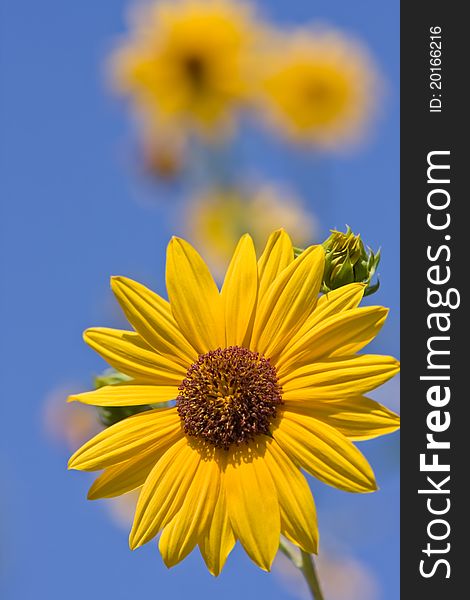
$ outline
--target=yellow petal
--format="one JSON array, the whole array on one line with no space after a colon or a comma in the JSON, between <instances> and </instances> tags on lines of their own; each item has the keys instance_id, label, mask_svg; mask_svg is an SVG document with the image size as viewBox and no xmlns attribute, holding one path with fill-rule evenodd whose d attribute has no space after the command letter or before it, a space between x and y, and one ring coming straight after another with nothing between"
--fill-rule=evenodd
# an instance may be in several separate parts
<instances>
[{"instance_id":1,"label":"yellow petal","mask_svg":"<svg viewBox=\"0 0 470 600\"><path fill-rule=\"evenodd\" d=\"M84 340L114 368L127 375L139 379L143 382L152 383L159 385L179 385L186 374L185 369L174 361L159 355L136 333L120 330L104 328L94 328L84 331Z\"/></svg>"},{"instance_id":2,"label":"yellow petal","mask_svg":"<svg viewBox=\"0 0 470 600\"><path fill-rule=\"evenodd\" d=\"M222 299L225 309L226 346L242 345L252 322L252 317L256 304L258 288L258 274L255 249L251 237L246 233L240 240L235 251L227 271L221 293Z\"/></svg>"},{"instance_id":3,"label":"yellow petal","mask_svg":"<svg viewBox=\"0 0 470 600\"><path fill-rule=\"evenodd\" d=\"M318 530L316 512L312 494L305 478L297 467L276 442L273 440L268 443L265 459L275 485L279 499L282 533L297 545L307 552L312 553L318 553Z\"/></svg>"},{"instance_id":4,"label":"yellow petal","mask_svg":"<svg viewBox=\"0 0 470 600\"><path fill-rule=\"evenodd\" d=\"M279 229L271 234L264 250L258 262L259 282L259 299L263 298L266 292L272 283L276 278L294 259L294 253L292 243L288 235L283 229Z\"/></svg>"},{"instance_id":5,"label":"yellow petal","mask_svg":"<svg viewBox=\"0 0 470 600\"><path fill-rule=\"evenodd\" d=\"M224 565L229 554L235 545L236 539L229 520L226 504L225 493L225 489L223 481L223 473L220 474L222 479L220 487L218 499L210 522L201 536L199 543L200 550L208 569L212 575L218 576Z\"/></svg>"},{"instance_id":6,"label":"yellow petal","mask_svg":"<svg viewBox=\"0 0 470 600\"><path fill-rule=\"evenodd\" d=\"M292 402L325 399L339 399L354 396L358 396L383 384L399 371L399 363L394 357L378 355L356 355L351 357L329 358L295 369L280 379L280 383L283 389L283 400Z\"/></svg>"},{"instance_id":7,"label":"yellow petal","mask_svg":"<svg viewBox=\"0 0 470 600\"><path fill-rule=\"evenodd\" d=\"M183 437L166 451L157 463L148 476L139 496L133 525L129 539L130 548L134 549L146 543L156 536L161 529L171 522L173 518L181 508L191 485L192 480L201 460L201 455L193 446L189 445L187 437Z\"/></svg>"},{"instance_id":8,"label":"yellow petal","mask_svg":"<svg viewBox=\"0 0 470 600\"><path fill-rule=\"evenodd\" d=\"M186 369L197 360L197 353L190 345L181 333L171 312L170 304L165 300L141 284L125 277L111 277L111 284L112 289L126 316L131 324L147 343L159 353L176 361Z\"/></svg>"},{"instance_id":9,"label":"yellow petal","mask_svg":"<svg viewBox=\"0 0 470 600\"><path fill-rule=\"evenodd\" d=\"M285 348L277 362L278 375L282 377L292 370L292 366L298 367L316 362L321 359L338 356L346 356L355 354L376 337L384 323L388 313L388 309L378 306L355 308L338 313L319 323L301 337L297 337L295 343Z\"/></svg>"},{"instance_id":10,"label":"yellow petal","mask_svg":"<svg viewBox=\"0 0 470 600\"><path fill-rule=\"evenodd\" d=\"M280 534L280 519L279 504L275 487L264 458L266 451L266 444L262 442L254 443L229 451L224 479L228 512L231 524L235 534L252 560L261 568L269 571L274 558L279 546Z\"/></svg>"},{"instance_id":11,"label":"yellow petal","mask_svg":"<svg viewBox=\"0 0 470 600\"><path fill-rule=\"evenodd\" d=\"M273 434L275 439L287 454L296 461L299 465L313 476L330 485L343 490L353 492L371 492L377 489L373 472L366 459L352 443L341 433L325 423L307 416L285 410Z\"/></svg>"},{"instance_id":12,"label":"yellow petal","mask_svg":"<svg viewBox=\"0 0 470 600\"><path fill-rule=\"evenodd\" d=\"M363 296L366 285L359 283L353 283L341 287L321 296L318 300L314 310L306 320L300 329L287 341L280 360L280 364L283 364L291 354L292 347L296 348L311 337L316 327L321 325L326 320L340 313L353 308L357 308Z\"/></svg>"},{"instance_id":13,"label":"yellow petal","mask_svg":"<svg viewBox=\"0 0 470 600\"><path fill-rule=\"evenodd\" d=\"M300 337L305 333L309 331L315 326L330 317L334 315L353 308L357 308L363 297L366 286L361 283L353 283L341 287L337 289L322 295L319 299L313 312L296 335L294 336L293 341Z\"/></svg>"},{"instance_id":14,"label":"yellow petal","mask_svg":"<svg viewBox=\"0 0 470 600\"><path fill-rule=\"evenodd\" d=\"M155 447L151 446L148 450L140 452L136 457L107 468L103 472L94 482L90 488L88 494L88 499L93 500L103 498L109 498L118 496L136 489L142 486L150 472L160 458L175 441L172 439L168 439L166 444Z\"/></svg>"},{"instance_id":15,"label":"yellow petal","mask_svg":"<svg viewBox=\"0 0 470 600\"><path fill-rule=\"evenodd\" d=\"M167 567L172 567L185 558L193 549L201 535L210 526L219 493L220 481L220 468L218 462L213 457L207 456L200 463L195 473L181 508L169 525L165 527L159 541L159 547L163 560Z\"/></svg>"},{"instance_id":16,"label":"yellow petal","mask_svg":"<svg viewBox=\"0 0 470 600\"><path fill-rule=\"evenodd\" d=\"M178 439L182 434L181 421L175 407L167 409L156 409L144 412L127 418L109 427L98 434L76 451L69 461L69 468L81 470L98 470L116 464L134 457L140 453L150 449L166 445L170 441Z\"/></svg>"},{"instance_id":17,"label":"yellow petal","mask_svg":"<svg viewBox=\"0 0 470 600\"><path fill-rule=\"evenodd\" d=\"M357 441L369 439L396 431L400 425L400 417L388 408L364 396L340 400L318 401L303 401L287 402L285 408L291 412L302 414L318 419L339 431L349 439Z\"/></svg>"},{"instance_id":18,"label":"yellow petal","mask_svg":"<svg viewBox=\"0 0 470 600\"><path fill-rule=\"evenodd\" d=\"M323 274L324 262L324 249L320 246L311 246L278 275L267 291L264 297L260 299L254 326L251 346L262 354L271 358L275 358L277 353L284 348L287 340L300 328L315 306Z\"/></svg>"},{"instance_id":19,"label":"yellow petal","mask_svg":"<svg viewBox=\"0 0 470 600\"><path fill-rule=\"evenodd\" d=\"M69 396L68 401L77 401L85 404L97 406L112 406L110 407L149 405L176 399L179 393L177 386L165 386L138 384L130 383L105 386L96 390L79 394Z\"/></svg>"},{"instance_id":20,"label":"yellow petal","mask_svg":"<svg viewBox=\"0 0 470 600\"><path fill-rule=\"evenodd\" d=\"M225 346L224 315L222 301L217 287L206 265L200 256L187 241L177 238L173 238L168 245L166 278L168 293L173 314L182 333L199 354Z\"/></svg>"}]
</instances>

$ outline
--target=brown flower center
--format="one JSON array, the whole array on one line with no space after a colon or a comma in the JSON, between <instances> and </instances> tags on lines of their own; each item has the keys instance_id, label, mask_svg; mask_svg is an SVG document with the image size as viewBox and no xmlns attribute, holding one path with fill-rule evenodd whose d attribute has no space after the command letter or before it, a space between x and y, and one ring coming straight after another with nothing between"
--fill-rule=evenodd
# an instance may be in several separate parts
<instances>
[{"instance_id":1,"label":"brown flower center","mask_svg":"<svg viewBox=\"0 0 470 600\"><path fill-rule=\"evenodd\" d=\"M186 434L206 441L217 447L227 450L233 445L247 443L260 434L270 435L270 427L277 414L277 409L282 403L282 390L278 382L276 370L269 360L245 348L234 346L223 349L218 349L199 356L198 360L189 369L186 377L179 388L179 395L176 401L179 414Z\"/></svg>"},{"instance_id":2,"label":"brown flower center","mask_svg":"<svg viewBox=\"0 0 470 600\"><path fill-rule=\"evenodd\" d=\"M194 54L190 54L183 58L183 69L191 85L195 90L199 90L206 83L207 75L207 64L203 57Z\"/></svg>"}]
</instances>

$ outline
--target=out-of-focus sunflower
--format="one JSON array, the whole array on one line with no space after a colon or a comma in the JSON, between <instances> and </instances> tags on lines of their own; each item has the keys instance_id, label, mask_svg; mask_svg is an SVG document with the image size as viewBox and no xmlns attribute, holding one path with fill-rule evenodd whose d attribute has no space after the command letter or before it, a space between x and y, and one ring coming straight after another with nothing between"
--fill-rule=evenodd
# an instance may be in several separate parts
<instances>
[{"instance_id":1,"label":"out-of-focus sunflower","mask_svg":"<svg viewBox=\"0 0 470 600\"><path fill-rule=\"evenodd\" d=\"M142 123L140 140L140 157L144 173L162 181L171 181L175 179L183 173L186 166L187 154L187 139L183 132L177 126L167 127L151 128Z\"/></svg>"},{"instance_id":2,"label":"out-of-focus sunflower","mask_svg":"<svg viewBox=\"0 0 470 600\"><path fill-rule=\"evenodd\" d=\"M119 47L113 57L113 74L118 89L131 97L138 113L150 122L152 127L171 122L176 123L180 127L187 128L217 137L223 133L240 104L244 102L251 86L253 51L252 47L256 37L256 25L248 5L230 0L173 0L155 2L141 10L137 15L135 26L130 38Z\"/></svg>"},{"instance_id":3,"label":"out-of-focus sunflower","mask_svg":"<svg viewBox=\"0 0 470 600\"><path fill-rule=\"evenodd\" d=\"M45 432L50 439L67 446L67 450L75 449L78 445L82 444L92 436L101 431L103 427L94 408L93 407L77 404L65 404L65 400L70 394L73 389L79 389L79 384L74 383L69 385L65 385L52 390L45 398L43 415L44 427Z\"/></svg>"},{"instance_id":4,"label":"out-of-focus sunflower","mask_svg":"<svg viewBox=\"0 0 470 600\"><path fill-rule=\"evenodd\" d=\"M253 239L256 248L261 249L270 232L283 226L289 231L296 245L303 247L316 238L317 226L315 216L305 208L302 202L288 189L268 183L226 188L216 187L209 189L188 201L184 219L184 233L201 251L217 278L222 278L236 245L242 234L248 231Z\"/></svg>"},{"instance_id":5,"label":"out-of-focus sunflower","mask_svg":"<svg viewBox=\"0 0 470 600\"><path fill-rule=\"evenodd\" d=\"M139 493L139 489L136 489L119 496L107 499L106 506L109 516L114 524L127 531L132 524Z\"/></svg>"},{"instance_id":6,"label":"out-of-focus sunflower","mask_svg":"<svg viewBox=\"0 0 470 600\"><path fill-rule=\"evenodd\" d=\"M319 579L321 580L325 598L329 600L379 600L382 596L379 584L375 574L369 566L343 550L327 549L323 546L316 562L317 566ZM273 572L290 597L300 600L310 600L312 596L310 591L298 568L283 554L279 553L273 566Z\"/></svg>"},{"instance_id":7,"label":"out-of-focus sunflower","mask_svg":"<svg viewBox=\"0 0 470 600\"><path fill-rule=\"evenodd\" d=\"M251 238L247 234L239 240L220 293L205 263L189 243L174 237L168 247L166 279L169 303L137 282L121 277L113 278L112 287L135 332L96 328L85 331L85 341L115 368L133 378L130 382L105 387L70 398L99 406L150 405L175 398L175 407L149 410L118 422L93 438L70 458L69 468L104 471L90 488L89 498L113 497L142 486L130 538L131 549L147 543L163 530L158 545L167 566L174 566L198 545L210 571L218 575L237 538L255 563L268 571L279 546L281 533L306 552L317 552L318 538L315 508L309 488L300 468L334 487L353 492L370 492L377 489L372 469L351 440L370 439L398 428L398 416L362 395L392 377L398 370L397 360L387 356L357 354L378 333L389 311L380 306L358 308L365 286L353 283L318 298L324 267L324 248L311 245L296 260L289 236L282 230L272 234L258 262Z\"/></svg>"},{"instance_id":8,"label":"out-of-focus sunflower","mask_svg":"<svg viewBox=\"0 0 470 600\"><path fill-rule=\"evenodd\" d=\"M357 41L336 30L323 29L302 30L289 34L274 33L266 50L266 57L260 87L260 111L276 129L294 141L313 144L321 148L331 148L356 139L364 132L376 108L380 85L377 71L369 54Z\"/></svg>"}]
</instances>

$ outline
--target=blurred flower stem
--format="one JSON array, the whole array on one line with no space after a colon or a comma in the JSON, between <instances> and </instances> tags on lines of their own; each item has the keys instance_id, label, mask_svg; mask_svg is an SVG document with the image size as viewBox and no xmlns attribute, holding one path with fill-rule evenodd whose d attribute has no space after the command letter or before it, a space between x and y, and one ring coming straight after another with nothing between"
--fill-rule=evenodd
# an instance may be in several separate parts
<instances>
[{"instance_id":1,"label":"blurred flower stem","mask_svg":"<svg viewBox=\"0 0 470 600\"><path fill-rule=\"evenodd\" d=\"M314 600L325 600L321 589L317 572L312 555L294 546L286 539L281 536L280 544L279 548L289 559L302 573Z\"/></svg>"},{"instance_id":2,"label":"blurred flower stem","mask_svg":"<svg viewBox=\"0 0 470 600\"><path fill-rule=\"evenodd\" d=\"M202 144L195 140L195 148L194 157L199 158L199 163L198 168L200 175L213 185L223 188L230 188L234 187L236 180L236 176L232 166L238 161L234 155L234 149L231 145L219 140L209 144Z\"/></svg>"}]
</instances>

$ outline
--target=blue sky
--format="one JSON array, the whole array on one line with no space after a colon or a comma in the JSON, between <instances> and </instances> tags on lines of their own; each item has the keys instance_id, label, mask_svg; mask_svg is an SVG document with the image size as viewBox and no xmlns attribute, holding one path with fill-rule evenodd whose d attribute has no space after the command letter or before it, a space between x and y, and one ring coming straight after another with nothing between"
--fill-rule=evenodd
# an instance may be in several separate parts
<instances>
[{"instance_id":1,"label":"blue sky","mask_svg":"<svg viewBox=\"0 0 470 600\"><path fill-rule=\"evenodd\" d=\"M67 450L48 441L42 425L44 399L53 389L70 383L87 388L91 374L101 371L104 363L81 343L81 332L90 325L113 325L116 319L110 307L109 275L123 274L142 280L162 292L165 245L173 232L165 208L175 200L170 191L158 188L162 199L151 209L135 200L142 186L125 157L130 136L129 115L105 88L103 62L114 37L125 29L126 2L84 2L0 0L0 166L2 295L2 365L6 365L2 385L2 484L0 512L0 588L5 599L44 598L48 600L94 598L128 599L143 595L147 598L258 598L260 593L272 599L296 598L281 585L278 576L261 573L237 548L220 578L214 579L205 571L198 553L170 572L162 564L154 544L131 554L127 547L127 533L113 525L102 506L85 501L90 476L66 471ZM317 20L338 26L362 38L373 52L388 85L382 115L370 142L352 155L316 158L287 150L261 133L244 138L243 149L246 164L255 165L262 178L290 183L319 217L322 234L347 223L374 248L382 246L381 288L371 301L392 307L390 318L371 350L398 356L399 292L399 2L274 0L259 4L275 22L294 25ZM355 557L374 573L382 600L398 598L398 439L396 435L360 445L376 470L381 492L364 496L349 495L312 482L317 501L321 534L325 545ZM396 407L398 388L394 383L375 396Z\"/></svg>"}]
</instances>

